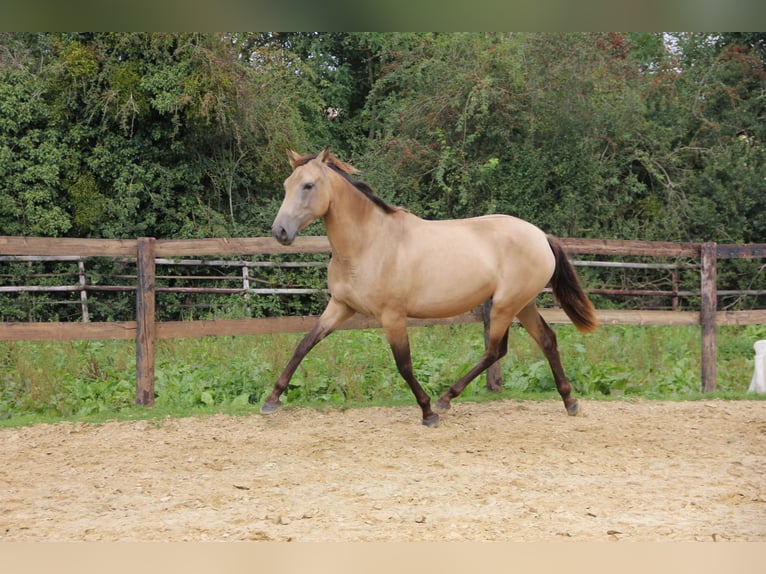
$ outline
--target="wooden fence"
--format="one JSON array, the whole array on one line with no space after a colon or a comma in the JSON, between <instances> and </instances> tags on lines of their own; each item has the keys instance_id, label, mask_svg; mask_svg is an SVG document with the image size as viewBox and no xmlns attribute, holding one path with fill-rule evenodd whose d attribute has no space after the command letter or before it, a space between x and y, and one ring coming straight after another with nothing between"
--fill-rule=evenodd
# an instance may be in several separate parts
<instances>
[{"instance_id":1,"label":"wooden fence","mask_svg":"<svg viewBox=\"0 0 766 574\"><path fill-rule=\"evenodd\" d=\"M159 258L215 257L309 253L328 253L330 249L326 237L300 237L290 246L282 246L271 238L231 238L188 240L159 240L152 238L140 238L136 240L118 240L18 237L0 236L0 256L7 258L42 257L111 257L136 259L137 269L136 294L136 321L117 322L0 323L0 340L49 340L134 339L136 344L136 403L150 405L154 400L154 353L156 339L212 336L265 334L309 331L316 317L287 317L157 322L155 317L156 267ZM596 310L601 324L668 325L699 325L702 333L701 360L701 391L708 392L716 389L716 328L720 325L766 324L766 309L739 311L718 311L717 262L721 259L747 258L766 258L766 244L680 243L562 238L562 243L569 254L673 258L700 260L700 311L656 310ZM413 326L483 321L484 314L481 307L457 317L433 320L410 320ZM341 328L359 329L380 327L374 320L358 315ZM541 309L548 323L568 323L568 319L559 308ZM497 386L498 368L490 374L490 386ZM87 292L83 272L78 286L71 287ZM745 294L764 295L766 291L754 290ZM603 265L609 262L589 262L594 265Z\"/></svg>"}]
</instances>

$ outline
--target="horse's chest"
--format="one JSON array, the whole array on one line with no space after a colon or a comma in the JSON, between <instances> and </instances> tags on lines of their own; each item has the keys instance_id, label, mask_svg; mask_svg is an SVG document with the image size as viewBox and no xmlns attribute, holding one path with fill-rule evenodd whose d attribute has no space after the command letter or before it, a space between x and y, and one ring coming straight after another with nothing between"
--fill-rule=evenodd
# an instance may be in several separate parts
<instances>
[{"instance_id":1,"label":"horse's chest","mask_svg":"<svg viewBox=\"0 0 766 574\"><path fill-rule=\"evenodd\" d=\"M376 306L376 289L377 281L370 281L368 272L359 266L338 264L333 260L328 270L328 287L333 298L344 303L359 312L368 315L373 314Z\"/></svg>"}]
</instances>

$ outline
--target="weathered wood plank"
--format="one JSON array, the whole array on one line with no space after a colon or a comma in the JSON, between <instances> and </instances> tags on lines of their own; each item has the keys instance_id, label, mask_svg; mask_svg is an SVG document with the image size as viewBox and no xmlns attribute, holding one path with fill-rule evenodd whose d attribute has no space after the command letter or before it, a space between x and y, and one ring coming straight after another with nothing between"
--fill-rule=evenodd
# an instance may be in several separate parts
<instances>
[{"instance_id":1,"label":"weathered wood plank","mask_svg":"<svg viewBox=\"0 0 766 574\"><path fill-rule=\"evenodd\" d=\"M720 326L766 325L766 309L757 309L755 310L733 311L716 311L716 324Z\"/></svg>"},{"instance_id":2,"label":"weathered wood plank","mask_svg":"<svg viewBox=\"0 0 766 574\"><path fill-rule=\"evenodd\" d=\"M34 237L0 236L0 255L22 255L73 256L135 257L137 240L121 240L74 238L54 238Z\"/></svg>"},{"instance_id":3,"label":"weathered wood plank","mask_svg":"<svg viewBox=\"0 0 766 574\"><path fill-rule=\"evenodd\" d=\"M637 325L641 326L658 325L689 326L699 326L699 312L694 311L648 310L596 310L596 315L601 325L605 326L610 325ZM562 312L561 322L568 322Z\"/></svg>"},{"instance_id":4,"label":"weathered wood plank","mask_svg":"<svg viewBox=\"0 0 766 574\"><path fill-rule=\"evenodd\" d=\"M568 253L607 255L640 256L667 257L686 257L695 258L700 256L700 245L693 243L681 243L650 241L616 240L576 238L561 238L560 241Z\"/></svg>"},{"instance_id":5,"label":"weathered wood plank","mask_svg":"<svg viewBox=\"0 0 766 574\"><path fill-rule=\"evenodd\" d=\"M233 336L260 335L282 333L307 332L311 328L318 318L313 316L299 317L286 317L243 319L233 319L203 320L190 322L184 321L170 321L157 323L157 337L161 339L192 338L212 336Z\"/></svg>"},{"instance_id":6,"label":"weathered wood plank","mask_svg":"<svg viewBox=\"0 0 766 574\"><path fill-rule=\"evenodd\" d=\"M302 236L297 238L291 246L283 246L271 237L237 238L196 239L180 240L157 240L155 251L158 257L216 256L231 255L316 253L330 252L329 242L325 236Z\"/></svg>"},{"instance_id":7,"label":"weathered wood plank","mask_svg":"<svg viewBox=\"0 0 766 574\"><path fill-rule=\"evenodd\" d=\"M174 257L197 256L315 253L330 252L330 246L325 236L300 236L292 246L282 246L271 237L157 240L156 247L157 256ZM136 240L122 240L79 238L56 238L9 236L0 236L0 254L22 256L99 256L136 257ZM578 238L560 238L568 253L670 257L699 257L701 244L651 241L617 240ZM718 246L718 258L766 258L766 243L750 244L723 244Z\"/></svg>"},{"instance_id":8,"label":"weathered wood plank","mask_svg":"<svg viewBox=\"0 0 766 574\"><path fill-rule=\"evenodd\" d=\"M91 323L57 322L35 323L18 323L12 322L0 323L0 341L84 340L135 339L136 331L136 322L131 320L126 322L99 322Z\"/></svg>"},{"instance_id":9,"label":"weathered wood plank","mask_svg":"<svg viewBox=\"0 0 766 574\"><path fill-rule=\"evenodd\" d=\"M718 259L742 258L746 259L759 258L766 258L766 243L756 243L752 244L719 244L717 247L717 255Z\"/></svg>"},{"instance_id":10,"label":"weathered wood plank","mask_svg":"<svg viewBox=\"0 0 766 574\"><path fill-rule=\"evenodd\" d=\"M317 316L240 319L156 323L157 339L188 338L215 336L236 336L270 334L285 332L307 332L317 320ZM136 339L136 321L121 322L71 323L67 322L35 323L0 323L0 341L83 340ZM699 326L699 312L687 311L601 310L596 310L597 317L604 327L611 325L645 325ZM718 326L737 326L755 324L766 324L766 310L748 310L744 311L717 311L716 322ZM561 309L541 309L541 314L549 324L569 324L569 320ZM358 315L340 329L379 328L378 324L372 320ZM455 318L438 320L438 324L451 324L483 321L477 310ZM430 320L410 320L410 326L429 326L436 323Z\"/></svg>"},{"instance_id":11,"label":"weathered wood plank","mask_svg":"<svg viewBox=\"0 0 766 574\"><path fill-rule=\"evenodd\" d=\"M182 240L156 240L156 255L169 257L227 255L311 253L329 252L330 246L325 236L297 237L293 246L282 246L271 237L194 239ZM25 256L44 255L51 257L62 256L135 256L137 240L119 240L76 238L53 238L0 236L0 253L7 255ZM569 253L582 253L612 255L679 257L699 257L700 244L645 241L589 239L585 238L562 238L561 242ZM726 244L718 246L718 258L766 258L766 243L755 244Z\"/></svg>"},{"instance_id":12,"label":"weathered wood plank","mask_svg":"<svg viewBox=\"0 0 766 574\"><path fill-rule=\"evenodd\" d=\"M184 338L192 338L208 336L231 336L256 335L282 333L300 333L309 331L319 317L315 316L302 316L300 317L286 317L243 319L228 319L185 322L163 322L157 323L157 337L161 339ZM409 326L427 326L441 324L452 324L482 321L479 309L454 317L442 319L409 319ZM369 329L380 329L380 325L376 320L360 315L356 315L342 325L339 330Z\"/></svg>"}]
</instances>

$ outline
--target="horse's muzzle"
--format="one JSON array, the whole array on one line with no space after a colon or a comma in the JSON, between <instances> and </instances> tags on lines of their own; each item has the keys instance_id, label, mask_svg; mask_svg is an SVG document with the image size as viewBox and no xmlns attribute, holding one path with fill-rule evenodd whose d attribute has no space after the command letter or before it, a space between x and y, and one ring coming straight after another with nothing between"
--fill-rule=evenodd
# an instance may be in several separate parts
<instances>
[{"instance_id":1,"label":"horse's muzzle","mask_svg":"<svg viewBox=\"0 0 766 574\"><path fill-rule=\"evenodd\" d=\"M289 245L293 243L295 235L287 231L284 226L275 223L272 227L272 235L280 244L285 245Z\"/></svg>"}]
</instances>

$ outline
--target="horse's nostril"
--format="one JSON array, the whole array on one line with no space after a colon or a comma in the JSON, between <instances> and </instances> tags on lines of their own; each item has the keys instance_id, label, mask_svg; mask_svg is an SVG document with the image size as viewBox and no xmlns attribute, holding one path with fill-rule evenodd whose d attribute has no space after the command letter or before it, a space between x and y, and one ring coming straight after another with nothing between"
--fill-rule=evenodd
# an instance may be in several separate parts
<instances>
[{"instance_id":1,"label":"horse's nostril","mask_svg":"<svg viewBox=\"0 0 766 574\"><path fill-rule=\"evenodd\" d=\"M276 240L283 244L287 243L288 239L288 234L286 230L283 226L277 226L275 225L272 229L272 234Z\"/></svg>"}]
</instances>

